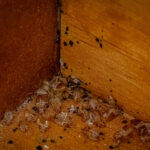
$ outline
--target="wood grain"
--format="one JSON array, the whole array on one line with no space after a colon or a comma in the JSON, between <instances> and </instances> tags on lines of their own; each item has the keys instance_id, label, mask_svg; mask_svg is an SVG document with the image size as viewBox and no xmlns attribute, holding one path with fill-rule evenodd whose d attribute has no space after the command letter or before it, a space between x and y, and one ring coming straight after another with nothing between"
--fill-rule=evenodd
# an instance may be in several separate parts
<instances>
[{"instance_id":1,"label":"wood grain","mask_svg":"<svg viewBox=\"0 0 150 150\"><path fill-rule=\"evenodd\" d=\"M71 74L79 78L88 84L87 88L91 90L95 93L106 99L111 95L117 99L119 105L120 105L129 113L141 119L147 120L150 119L150 60L150 41L150 16L149 18L150 10L149 8L150 4L150 0L105 0L78 0L80 1L72 0L63 0L62 8L63 10L61 23L62 21L61 48L61 57L63 61L67 63L68 69L62 69L63 74L67 76ZM71 39L74 43L72 47L69 43ZM100 42L96 42L96 38L99 38ZM68 25L69 31L65 32ZM64 41L68 44L67 46L64 45ZM79 41L79 43L75 42Z\"/></svg>"},{"instance_id":2,"label":"wood grain","mask_svg":"<svg viewBox=\"0 0 150 150\"><path fill-rule=\"evenodd\" d=\"M122 117L118 117L112 121L111 122L107 122L107 126L105 128L101 128L101 132L105 134L101 136L99 141L95 141L91 140L84 135L82 130L87 126L79 116L73 115L72 118L73 123L72 124L70 128L65 128L66 129L65 131L63 126L60 126L55 123L51 119L49 122L49 128L45 132L41 132L36 122L28 122L24 123L28 126L28 130L25 132L20 131L17 121L13 121L10 126L3 126L3 128L0 128L0 138L1 136L0 143L1 149L4 150L36 150L36 148L39 144L42 148L42 150L46 150L46 148L44 148L44 144L48 146L50 150L86 150L102 150L110 150L109 146L114 144L114 139L113 137L115 133L121 129L124 125L123 123L122 125ZM140 140L138 136L135 134L134 136L128 139L130 143L124 142L123 142L118 146L120 147L116 147L113 149L120 150L148 150L145 146ZM70 106L75 103L72 103L70 100L66 101L66 106L68 105ZM9 140L13 140L13 144L8 144ZM51 139L55 140L54 144L50 142ZM20 111L19 113L18 111L16 116L20 115ZM16 133L12 130L15 129L17 128ZM47 142L42 142L43 139L47 140L45 141ZM23 112L27 111L27 107ZM64 138L60 139L60 137L61 136Z\"/></svg>"},{"instance_id":3,"label":"wood grain","mask_svg":"<svg viewBox=\"0 0 150 150\"><path fill-rule=\"evenodd\" d=\"M27 0L23 1L17 0L13 1L7 0L0 0L0 118L4 111L13 108L22 102L22 98L24 98L28 93L33 91L40 83L40 80L50 77L55 73L58 68L58 54L56 41L57 35L56 33L57 29L57 5L55 0L41 1L43 0Z\"/></svg>"}]
</instances>

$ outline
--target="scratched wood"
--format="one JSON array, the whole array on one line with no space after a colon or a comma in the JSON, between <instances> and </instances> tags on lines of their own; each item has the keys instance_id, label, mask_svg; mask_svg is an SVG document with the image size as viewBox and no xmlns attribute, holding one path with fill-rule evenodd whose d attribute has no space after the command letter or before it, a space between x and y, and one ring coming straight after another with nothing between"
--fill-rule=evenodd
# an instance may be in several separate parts
<instances>
[{"instance_id":1,"label":"scratched wood","mask_svg":"<svg viewBox=\"0 0 150 150\"><path fill-rule=\"evenodd\" d=\"M110 94L117 99L119 105L120 105L128 112L142 119L146 120L150 119L150 60L149 62L150 56L150 16L149 18L150 10L149 8L150 4L150 0L87 0L81 1L83 0L62 0L62 10L63 10L61 23L61 57L63 61L67 63L68 69L62 69L63 75L74 75L89 85L86 87L102 97L107 99ZM69 46L69 40L72 40L74 44ZM70 27L66 33L66 27Z\"/></svg>"}]
</instances>

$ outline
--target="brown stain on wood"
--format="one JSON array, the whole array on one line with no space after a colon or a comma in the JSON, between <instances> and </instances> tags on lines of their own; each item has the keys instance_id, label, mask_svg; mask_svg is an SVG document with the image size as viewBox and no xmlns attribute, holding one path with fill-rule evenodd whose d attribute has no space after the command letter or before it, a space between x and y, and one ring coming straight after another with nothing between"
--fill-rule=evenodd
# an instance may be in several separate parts
<instances>
[{"instance_id":1,"label":"brown stain on wood","mask_svg":"<svg viewBox=\"0 0 150 150\"><path fill-rule=\"evenodd\" d=\"M8 110L13 108L22 102L22 98L24 98L28 93L33 91L40 84L40 80L51 77L58 69L58 54L56 41L57 35L56 33L57 29L57 6L56 1L52 0L45 1L39 0L20 1L20 0L13 1L5 0L1 0L0 3L0 105L0 118L5 110Z\"/></svg>"},{"instance_id":2,"label":"brown stain on wood","mask_svg":"<svg viewBox=\"0 0 150 150\"><path fill-rule=\"evenodd\" d=\"M74 75L87 83L92 83L86 87L95 93L106 99L111 95L117 99L119 105L123 106L126 111L141 119L148 120L150 117L150 78L150 67L149 58L150 54L149 47L150 32L149 28L150 24L150 20L148 15L150 12L149 8L150 2L147 0L143 1L139 0L135 1L125 0L104 1L90 0L81 1L69 0L71 1L63 0L62 29L62 41L67 41L71 40L75 42L78 40L81 44L75 44L71 47L69 46L65 47L61 44L62 49L61 54L62 60L67 63L68 67L73 69L71 73L70 69L62 70L63 74L67 75ZM102 47L95 41L96 37L100 38L102 41ZM68 35L63 34L67 25L69 28ZM89 67L93 68L90 70L86 69ZM112 82L108 81L112 78Z\"/></svg>"}]
</instances>

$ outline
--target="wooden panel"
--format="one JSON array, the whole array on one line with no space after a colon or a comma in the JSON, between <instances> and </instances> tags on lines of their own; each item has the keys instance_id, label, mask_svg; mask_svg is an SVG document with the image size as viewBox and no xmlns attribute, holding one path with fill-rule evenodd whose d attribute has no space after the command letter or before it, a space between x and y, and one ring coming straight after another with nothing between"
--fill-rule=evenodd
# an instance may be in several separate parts
<instances>
[{"instance_id":1,"label":"wooden panel","mask_svg":"<svg viewBox=\"0 0 150 150\"><path fill-rule=\"evenodd\" d=\"M102 97L107 99L110 94L117 99L119 105L123 106L126 111L142 119L146 120L150 118L150 68L150 41L150 16L149 18L150 10L149 8L150 4L150 0L86 0L82 1L70 0L63 0L62 9L63 9L62 18L61 54L62 60L67 63L68 69L62 69L63 74L68 75L74 75L88 84L87 88L98 94ZM72 40L74 44L69 46L69 40ZM99 38L100 42L96 42L96 38ZM69 31L65 32L68 25Z\"/></svg>"},{"instance_id":2,"label":"wooden panel","mask_svg":"<svg viewBox=\"0 0 150 150\"><path fill-rule=\"evenodd\" d=\"M15 112L14 116L15 116L11 124L9 125L3 125L3 127L0 126L0 142L1 150L39 150L36 148L39 144L42 148L42 150L83 150L108 150L112 149L119 150L148 150L145 143L142 143L139 137L136 133L131 134L128 138L128 140L122 140L121 144L117 147L115 147L114 136L117 132L121 130L123 126L131 126L127 123L126 125L122 123L122 119L125 118L120 115L118 117L111 121L106 123L106 127L102 128L99 128L100 132L104 133L104 135L101 135L99 140L98 141L94 141L90 139L83 133L83 129L88 126L81 118L82 117L75 114L71 116L72 125L68 128L64 127L66 126L61 126L55 123L53 119L49 119L42 116L37 115L37 117L35 114L35 118L40 116L40 120L43 120L43 124L46 120L49 122L49 127L45 132L41 132L37 123L33 121L29 122L26 120L24 114L28 112L30 115L31 113L31 109L34 103L33 104L33 99L30 104L29 102L25 107L19 111ZM76 103L74 100L66 100L66 101L62 103L61 112L67 112L67 111L70 107ZM23 132L21 131L19 127L18 122L20 122L28 127L27 131ZM14 144L9 144L8 141L12 140ZM45 144L46 145L50 148L44 148ZM42 142L43 139L47 140L45 141L47 142ZM50 142L51 140L52 139L56 142ZM110 146L111 145L115 148L109 148ZM91 126L91 130L95 127ZM62 136L62 138L59 137ZM23 121L18 121L21 120Z\"/></svg>"},{"instance_id":3,"label":"wooden panel","mask_svg":"<svg viewBox=\"0 0 150 150\"><path fill-rule=\"evenodd\" d=\"M21 102L21 98L34 89L39 84L41 79L51 77L57 69L57 48L56 44L57 16L57 5L55 0L41 1L43 0L22 0L24 1L16 0L0 0L0 116L2 116L3 111L11 108L15 106Z\"/></svg>"},{"instance_id":4,"label":"wooden panel","mask_svg":"<svg viewBox=\"0 0 150 150\"><path fill-rule=\"evenodd\" d=\"M44 145L48 146L50 150L77 150L75 149L82 150L92 150L90 149L96 150L101 149L110 150L109 146L113 144L113 134L120 128L120 124L119 119L112 122L108 124L108 127L101 130L103 133L104 131L104 136L101 137L100 141L96 142L88 139L81 131L82 131L83 123L81 123L81 119L77 118L76 118L72 127L64 131L64 128L55 124L51 121L50 124L50 128L45 132L41 132L35 123L28 123L29 130L25 133L18 130L15 132L12 130L16 128L16 126L15 122L13 125L5 127L5 128L1 133L3 134L1 134L5 139L4 141L0 142L2 150L30 150L28 149L36 150L36 147L39 145L45 150ZM148 150L141 142L137 136L135 137L130 139L130 144L126 143L122 143L119 147L120 148L115 148L113 149L122 150ZM11 140L15 143L11 144L8 144L9 139L10 140ZM55 139L55 143L51 143L50 141L51 139ZM44 139L48 140L47 141L46 143L42 143L43 138ZM60 136L64 137L62 138L64 139L60 139Z\"/></svg>"}]
</instances>

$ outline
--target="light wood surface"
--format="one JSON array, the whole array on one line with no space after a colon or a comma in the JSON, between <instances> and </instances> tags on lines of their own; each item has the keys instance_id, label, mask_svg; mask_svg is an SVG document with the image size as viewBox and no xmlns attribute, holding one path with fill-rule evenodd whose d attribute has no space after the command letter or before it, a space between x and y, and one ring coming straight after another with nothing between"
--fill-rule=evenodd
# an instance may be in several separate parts
<instances>
[{"instance_id":1,"label":"light wood surface","mask_svg":"<svg viewBox=\"0 0 150 150\"><path fill-rule=\"evenodd\" d=\"M150 27L150 16L149 18L150 10L149 8L150 4L150 0L77 0L63 0L62 9L63 10L61 24L62 33L61 34L61 57L64 62L66 62L68 69L62 69L63 74L67 76L71 74L88 84L87 88L91 90L102 97L107 99L110 94L117 99L119 105L123 106L126 111L139 118L146 120L150 119L150 54ZM71 39L74 43L71 47L68 43ZM96 42L96 38L99 38L100 42ZM68 25L69 31L65 32ZM64 41L69 45L64 46ZM79 41L79 43L75 42Z\"/></svg>"},{"instance_id":2,"label":"light wood surface","mask_svg":"<svg viewBox=\"0 0 150 150\"><path fill-rule=\"evenodd\" d=\"M39 84L42 79L50 77L55 73L58 68L58 54L56 41L57 35L56 33L57 29L57 5L55 0L41 1L43 0L32 0L24 1L17 0L13 1L5 0L0 0L0 119L4 111L11 109L20 104L25 96L30 92L32 92Z\"/></svg>"},{"instance_id":3,"label":"light wood surface","mask_svg":"<svg viewBox=\"0 0 150 150\"><path fill-rule=\"evenodd\" d=\"M49 128L45 132L41 132L37 124L33 122L27 122L26 125L28 126L28 130L25 132L20 131L16 119L15 119L11 125L7 126L3 126L3 128L0 127L0 142L1 150L34 150L40 150L35 148L40 145L42 148L42 150L86 150L101 150L99 149L110 150L110 146L114 144L113 137L115 132L120 130L126 124L122 124L122 118L123 117L119 116L117 118L112 121L107 123L105 128L101 128L100 131L101 132L105 134L101 136L99 141L95 141L91 140L84 135L82 131L82 129L86 127L86 126L81 117L74 115L72 118L72 122L73 122L70 128L66 128L58 125L53 121L49 120ZM147 150L147 149L141 141L137 135L132 136L128 139L129 143L127 143L128 141L124 142L122 142L120 146L113 149L118 150ZM70 106L75 103L68 100L64 105L67 109L69 105ZM21 112L17 112L16 116L20 116ZM8 144L9 140L13 141L13 144ZM51 139L56 141L53 144L51 141ZM48 146L48 148L44 148L44 144ZM18 128L14 133L13 129L15 129ZM45 141L47 142L42 142L43 139L47 140ZM62 136L62 139L59 137ZM26 107L25 112L27 109Z\"/></svg>"}]
</instances>

